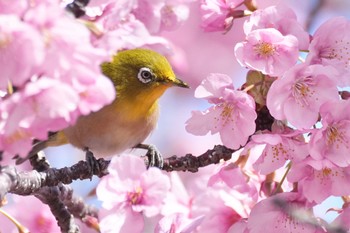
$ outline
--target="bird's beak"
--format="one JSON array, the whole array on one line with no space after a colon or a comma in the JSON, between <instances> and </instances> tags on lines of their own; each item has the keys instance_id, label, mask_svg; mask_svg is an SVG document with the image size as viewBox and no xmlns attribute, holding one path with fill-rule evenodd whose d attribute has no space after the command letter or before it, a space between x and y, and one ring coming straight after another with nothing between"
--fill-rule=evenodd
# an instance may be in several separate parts
<instances>
[{"instance_id":1,"label":"bird's beak","mask_svg":"<svg viewBox=\"0 0 350 233\"><path fill-rule=\"evenodd\" d=\"M189 88L189 85L183 81L177 78L173 79L175 80L172 80L173 85L176 86L185 88Z\"/></svg>"}]
</instances>

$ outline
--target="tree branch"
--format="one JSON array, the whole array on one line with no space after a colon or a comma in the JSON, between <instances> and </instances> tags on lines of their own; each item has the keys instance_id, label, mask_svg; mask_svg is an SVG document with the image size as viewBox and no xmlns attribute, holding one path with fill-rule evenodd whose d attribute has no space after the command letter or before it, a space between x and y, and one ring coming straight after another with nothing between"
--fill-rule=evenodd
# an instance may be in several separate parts
<instances>
[{"instance_id":1,"label":"tree branch","mask_svg":"<svg viewBox=\"0 0 350 233\"><path fill-rule=\"evenodd\" d=\"M164 160L164 165L162 169L169 172L172 171L182 171L197 172L199 168L207 166L211 164L215 164L219 163L221 159L226 161L230 159L235 150L226 147L222 145L217 145L212 149L207 151L201 155L197 157L191 154L187 154L183 157L178 157L175 155L171 157Z\"/></svg>"},{"instance_id":2,"label":"tree branch","mask_svg":"<svg viewBox=\"0 0 350 233\"><path fill-rule=\"evenodd\" d=\"M78 227L74 221L74 217L79 218L83 220L85 217L90 216L97 218L97 209L85 204L81 198L77 198L73 196L73 190L65 184L70 184L74 180L78 180L91 179L93 175L100 177L108 174L108 170L109 160L100 159L96 160L98 168L92 173L87 171L91 170L90 164L86 161L80 161L76 164L70 167L66 167L59 169L51 168L45 157L39 156L34 156L30 161L35 170L28 172L18 172L14 166L1 167L0 174L0 199L3 199L7 193L11 193L21 195L33 195L49 206L52 212L56 218L62 232L75 233L80 232ZM222 145L217 145L212 149L207 151L199 156L195 156L191 154L187 154L183 157L173 156L164 160L164 165L162 170L167 171L182 171L197 172L199 168L218 163L222 160L229 160L235 150L226 147ZM144 157L146 165L148 159Z\"/></svg>"},{"instance_id":3,"label":"tree branch","mask_svg":"<svg viewBox=\"0 0 350 233\"><path fill-rule=\"evenodd\" d=\"M60 192L59 187L44 187L34 194L35 198L36 197L45 204L49 206L52 213L55 217L57 221L57 223L63 233L80 233L79 227L75 224L75 221L73 216L66 207L64 203L60 200Z\"/></svg>"},{"instance_id":4,"label":"tree branch","mask_svg":"<svg viewBox=\"0 0 350 233\"><path fill-rule=\"evenodd\" d=\"M78 180L91 179L93 174L99 177L101 177L109 173L107 169L110 162L110 160L98 159L96 164L100 167L99 171L92 174L88 172L90 164L85 161L80 161L76 164L70 167L66 167L58 169L54 168L47 168L42 162L33 166L38 167L44 167L43 171L18 172L15 167L11 166L2 167L0 174L0 199L4 198L7 193L11 193L21 195L30 195L40 190L40 188L49 186L50 187L56 186L60 184L70 184L74 180ZM179 157L175 155L169 158L164 159L164 165L162 169L165 171L182 171L197 172L199 168L213 164L217 164L221 159L226 160L230 159L234 150L221 145L217 145L212 149L207 151L199 156L195 156L191 154L188 154L183 157ZM147 156L143 158L147 161Z\"/></svg>"}]
</instances>

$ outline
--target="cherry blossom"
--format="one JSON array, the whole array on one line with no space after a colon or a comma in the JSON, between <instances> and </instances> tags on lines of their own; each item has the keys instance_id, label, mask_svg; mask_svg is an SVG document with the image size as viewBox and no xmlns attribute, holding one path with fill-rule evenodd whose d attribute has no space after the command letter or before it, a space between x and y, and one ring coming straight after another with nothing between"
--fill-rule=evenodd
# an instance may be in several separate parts
<instances>
[{"instance_id":1,"label":"cherry blossom","mask_svg":"<svg viewBox=\"0 0 350 233\"><path fill-rule=\"evenodd\" d=\"M242 202L236 197L239 196L238 192L235 194L238 196L235 196L227 190L221 189L217 188L208 190L205 194L198 198L194 204L197 206L195 213L199 216L204 215L205 217L199 227L199 232L210 233L218 233L225 232L235 223L247 215L247 214ZM207 200L211 200L210 202Z\"/></svg>"},{"instance_id":2,"label":"cherry blossom","mask_svg":"<svg viewBox=\"0 0 350 233\"><path fill-rule=\"evenodd\" d=\"M215 170L216 170L213 175L209 178L208 182L208 186L212 186L216 183L221 182L225 183L228 187L238 189L240 189L236 186L246 186L247 184L245 175L244 175L239 167L233 163L229 161L226 161L218 166Z\"/></svg>"},{"instance_id":3,"label":"cherry blossom","mask_svg":"<svg viewBox=\"0 0 350 233\"><path fill-rule=\"evenodd\" d=\"M232 25L233 17L229 14L232 14L234 10L244 2L243 0L230 0L226 1L216 0L204 0L201 4L202 22L202 26L205 31L224 31L228 29Z\"/></svg>"},{"instance_id":4,"label":"cherry blossom","mask_svg":"<svg viewBox=\"0 0 350 233\"><path fill-rule=\"evenodd\" d=\"M349 77L350 67L349 61L350 57L348 51L350 40L350 21L343 17L336 17L327 21L319 27L313 36L309 49L310 51L307 58L307 62L314 64L321 64L327 66L331 66L335 68L338 72L337 79L337 84L342 87L350 85L350 81Z\"/></svg>"},{"instance_id":5,"label":"cherry blossom","mask_svg":"<svg viewBox=\"0 0 350 233\"><path fill-rule=\"evenodd\" d=\"M294 132L295 135L291 134L267 134L254 135L252 138L252 144L261 144L265 145L262 153L259 158L254 164L254 168L262 174L266 175L285 165L286 162L290 160L293 161L300 161L304 159L309 153L308 148L306 143L302 141L297 139L298 132Z\"/></svg>"},{"instance_id":6,"label":"cherry blossom","mask_svg":"<svg viewBox=\"0 0 350 233\"><path fill-rule=\"evenodd\" d=\"M212 134L219 133L223 144L231 148L237 149L238 148L246 143L249 136L255 132L255 120L257 116L255 110L255 104L252 98L246 93L242 91L234 90L230 77L222 74L210 74L196 90L195 97L202 98L206 98L211 103L215 104L214 106L203 112L197 111L192 111L192 116L186 123L186 130L191 133L197 135L205 135L210 131ZM247 126L242 129L241 125Z\"/></svg>"},{"instance_id":7,"label":"cherry blossom","mask_svg":"<svg viewBox=\"0 0 350 233\"><path fill-rule=\"evenodd\" d=\"M289 34L294 36L298 39L299 49L304 50L308 49L309 43L309 34L305 31L300 23L298 23L296 15L293 10L282 3L275 6L271 6L263 9L258 9L252 13L248 20L245 21L244 26L244 31L247 36L251 31L258 29L269 28L274 28L281 32L284 36Z\"/></svg>"},{"instance_id":8,"label":"cherry blossom","mask_svg":"<svg viewBox=\"0 0 350 233\"><path fill-rule=\"evenodd\" d=\"M249 233L260 233L263 228L265 232L276 233L302 232L309 233L314 233L318 232L316 227L306 223L303 223L303 217L310 220L311 216L311 213L308 215L305 214L311 211L307 209L305 200L302 199L298 193L288 192L284 192L265 199L256 204L252 210L248 219L248 225ZM300 215L304 209L304 216Z\"/></svg>"},{"instance_id":9,"label":"cherry blossom","mask_svg":"<svg viewBox=\"0 0 350 233\"><path fill-rule=\"evenodd\" d=\"M231 226L227 232L228 233L239 233L237 232L244 233L249 233L249 230L247 225L247 221L246 219L242 219L240 220Z\"/></svg>"},{"instance_id":10,"label":"cherry blossom","mask_svg":"<svg viewBox=\"0 0 350 233\"><path fill-rule=\"evenodd\" d=\"M9 208L8 213L17 220L17 221L31 232L44 233L52 232L53 233L60 233L61 231L58 226L55 218L52 214L49 207L40 201L36 198L32 196L27 197L14 196L12 205L18 207L13 208ZM29 214L22 214L24 213L31 213ZM17 230L12 232L18 232Z\"/></svg>"},{"instance_id":11,"label":"cherry blossom","mask_svg":"<svg viewBox=\"0 0 350 233\"><path fill-rule=\"evenodd\" d=\"M161 20L160 31L173 31L177 29L188 19L189 15L189 9L187 5L185 5L186 2L190 2L193 0L186 0L182 1L174 0L167 0L165 4L161 9Z\"/></svg>"},{"instance_id":12,"label":"cherry blossom","mask_svg":"<svg viewBox=\"0 0 350 233\"><path fill-rule=\"evenodd\" d=\"M142 232L144 223L143 218L143 214L147 217L152 217L160 213L163 201L170 187L169 178L165 175L157 168L149 168L147 171L142 159L134 156L126 155L119 157L113 157L109 166L110 175L103 177L96 190L97 196L102 202L102 209L100 212L100 225L102 233L109 232Z\"/></svg>"},{"instance_id":13,"label":"cherry blossom","mask_svg":"<svg viewBox=\"0 0 350 233\"><path fill-rule=\"evenodd\" d=\"M27 84L23 92L17 92L10 96L0 104L0 150L4 151L5 155L25 155L32 148L32 138L46 139L48 130L55 131L65 127L76 120L71 114L78 106L79 97L72 87L57 80L44 77L41 77L38 81Z\"/></svg>"},{"instance_id":14,"label":"cherry blossom","mask_svg":"<svg viewBox=\"0 0 350 233\"><path fill-rule=\"evenodd\" d=\"M182 214L171 214L173 215L166 216L161 219L157 225L154 232L157 233L170 233L168 232L175 233L190 233L194 232L196 228L200 225L202 221L204 216L200 216L194 219L190 219L186 217Z\"/></svg>"},{"instance_id":15,"label":"cherry blossom","mask_svg":"<svg viewBox=\"0 0 350 233\"><path fill-rule=\"evenodd\" d=\"M187 19L189 15L189 8L183 3L187 1L185 0L180 1L176 0L157 1L151 0L139 0L136 8L132 12L136 17L139 20L144 23L148 30L152 33L157 33L163 30L170 31L175 29L181 25L181 23Z\"/></svg>"},{"instance_id":16,"label":"cherry blossom","mask_svg":"<svg viewBox=\"0 0 350 233\"><path fill-rule=\"evenodd\" d=\"M39 65L41 65L44 59L44 43L39 32L34 28L23 22L17 17L13 15L0 15L0 51L1 55L0 64L1 73L0 82L0 89L5 90L9 82L15 86L20 87L34 74ZM18 54L14 58L13 54Z\"/></svg>"},{"instance_id":17,"label":"cherry blossom","mask_svg":"<svg viewBox=\"0 0 350 233\"><path fill-rule=\"evenodd\" d=\"M280 120L287 120L294 126L300 129L309 128L317 122L320 106L330 100L335 100L339 99L337 87L331 78L334 73L332 69L330 70L326 67L319 65L315 65L299 64L294 67L285 73L283 77L274 81L267 95L267 106L272 116Z\"/></svg>"},{"instance_id":18,"label":"cherry blossom","mask_svg":"<svg viewBox=\"0 0 350 233\"><path fill-rule=\"evenodd\" d=\"M156 36L151 34L147 29L143 23L135 18L135 16L131 15L127 19L118 24L117 23L118 27L108 28L109 27L104 28L106 32L94 38L92 42L94 46L107 50L110 55L115 55L116 51L124 49L130 49L138 47L146 46L160 47L164 49L168 48L168 41L162 37ZM113 15L107 15L104 17L113 17Z\"/></svg>"},{"instance_id":19,"label":"cherry blossom","mask_svg":"<svg viewBox=\"0 0 350 233\"><path fill-rule=\"evenodd\" d=\"M196 198L194 194L190 194L183 183L183 182L178 173L172 173L170 174L170 178L171 186L170 191L164 200L164 204L161 211L161 214L165 216L171 215L173 216L177 214L181 214L188 217L193 215L192 211L192 207L193 201ZM172 220L172 217L168 217L171 218Z\"/></svg>"},{"instance_id":20,"label":"cherry blossom","mask_svg":"<svg viewBox=\"0 0 350 233\"><path fill-rule=\"evenodd\" d=\"M117 94L111 80L101 74L100 64L111 59L119 50L147 47L167 55L174 54L169 60L179 77L193 86L200 84L195 90L195 97L207 100L202 102L203 108L197 106L186 123L187 132L197 135L216 134L218 139L186 141L194 135L179 134L172 129L177 126L163 127L166 131L160 142L152 137L149 142L159 145L164 154L200 154L216 143L236 150L231 159L202 168L196 174L171 172L166 175L157 168L146 168L143 160L130 154L112 158L108 175L102 178L96 190L100 202L99 223L101 232L158 232L245 233L276 232L280 233L301 232L324 233L331 230L349 230L350 127L349 68L350 21L344 17L336 17L325 22L310 36L303 28L307 21L297 21L296 13L303 19L303 11L294 11L281 3L271 7L269 1L235 0L90 0L85 8L86 14L78 19L64 9L69 0L15 0L0 0L0 134L0 165L13 165L8 161L15 155L25 156L31 149L33 140L46 140L48 131L58 131L75 123L78 117L95 111L112 102ZM16 198L8 204L2 199L0 205L32 232L59 232L56 221L48 208L34 198ZM330 224L313 216L312 208L330 196L340 196L344 203L341 209L331 208L340 215ZM176 114L176 123L180 122L190 110L182 111L184 97L177 93L173 98L176 109L185 115ZM0 232L10 232L14 227L0 221ZM305 63L301 57L297 65L300 50L308 53ZM249 69L248 74L242 76L237 64ZM233 77L213 72L203 80L204 75L215 70L228 73ZM244 38L238 45L233 44L242 34ZM320 21L313 14L313 27ZM190 17L183 30L176 31ZM161 135L162 125L154 135ZM81 232L90 231L80 226ZM224 57L220 51L229 51ZM39 207L34 210L30 209L33 205ZM27 168L15 166L19 170ZM327 3L319 6L331 6ZM194 157L186 155L184 159Z\"/></svg>"},{"instance_id":21,"label":"cherry blossom","mask_svg":"<svg viewBox=\"0 0 350 233\"><path fill-rule=\"evenodd\" d=\"M339 215L337 217L331 224L331 226L335 229L341 229L345 231L343 232L349 231L350 227L349 221L348 221L350 217L350 209L348 205L348 203L345 203L342 210L341 210Z\"/></svg>"},{"instance_id":22,"label":"cherry blossom","mask_svg":"<svg viewBox=\"0 0 350 233\"><path fill-rule=\"evenodd\" d=\"M315 160L310 157L305 160L292 165L292 168L290 172L287 177L289 182L298 182L298 189L307 200L312 203L313 202L320 203L328 197L332 195L337 196L348 195L350 191L350 186L348 181L350 178L350 167L341 168L335 165L327 160Z\"/></svg>"},{"instance_id":23,"label":"cherry blossom","mask_svg":"<svg viewBox=\"0 0 350 233\"><path fill-rule=\"evenodd\" d=\"M101 49L93 47L90 41L91 33L83 24L70 17L57 1L34 3L24 11L21 19L17 18L12 15L1 15L0 24L3 29L0 34L4 45L0 46L3 52L0 62L4 74L0 79L0 89L5 89L9 83L18 90L14 94L6 96L0 104L1 113L0 118L0 151L4 151L5 155L17 155L24 156L30 151L33 138L41 140L47 139L47 131L57 131L73 124L80 115L96 111L105 105L111 103L115 97L115 90L110 80L100 73L100 64L109 59L108 54ZM14 60L13 54L18 54Z\"/></svg>"},{"instance_id":24,"label":"cherry blossom","mask_svg":"<svg viewBox=\"0 0 350 233\"><path fill-rule=\"evenodd\" d=\"M345 167L350 165L350 159L349 155L350 149L350 116L349 112L350 102L349 100L339 100L337 101L331 101L324 104L321 108L320 113L322 118L321 122L322 124L322 128L315 130L311 137L310 142L310 155L314 158L318 160L327 159L337 165L341 167Z\"/></svg>"},{"instance_id":25,"label":"cherry blossom","mask_svg":"<svg viewBox=\"0 0 350 233\"><path fill-rule=\"evenodd\" d=\"M28 1L24 0L19 0L14 2L9 0L4 0L0 1L0 13L3 14L12 14L16 15L21 16L23 13L28 7Z\"/></svg>"},{"instance_id":26,"label":"cherry blossom","mask_svg":"<svg viewBox=\"0 0 350 233\"><path fill-rule=\"evenodd\" d=\"M273 28L268 28L266 29L257 29L252 31L247 34L245 41L236 44L235 49L235 55L238 61L241 65L261 72L271 76L280 76L295 64L298 58L298 41L296 37L292 35L283 35L277 30Z\"/></svg>"}]
</instances>

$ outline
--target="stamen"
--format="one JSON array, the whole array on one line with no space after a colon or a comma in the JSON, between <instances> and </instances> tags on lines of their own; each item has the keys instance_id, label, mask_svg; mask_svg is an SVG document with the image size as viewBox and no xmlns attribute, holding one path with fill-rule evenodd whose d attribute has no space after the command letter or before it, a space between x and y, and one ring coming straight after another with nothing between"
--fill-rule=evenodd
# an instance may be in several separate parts
<instances>
[{"instance_id":1,"label":"stamen","mask_svg":"<svg viewBox=\"0 0 350 233\"><path fill-rule=\"evenodd\" d=\"M292 94L298 104L302 106L302 107L310 105L309 104L308 98L311 98L315 92L311 87L315 85L314 81L311 76L307 76L309 77L302 78L296 81L292 88Z\"/></svg>"},{"instance_id":2,"label":"stamen","mask_svg":"<svg viewBox=\"0 0 350 233\"><path fill-rule=\"evenodd\" d=\"M134 192L128 192L127 195L127 199L130 204L135 205L140 203L142 199L142 197L143 191L141 187L137 187Z\"/></svg>"},{"instance_id":3,"label":"stamen","mask_svg":"<svg viewBox=\"0 0 350 233\"><path fill-rule=\"evenodd\" d=\"M266 57L272 56L275 52L276 50L275 46L272 45L272 44L265 42L261 42L257 44L256 44L254 48L255 51L259 56Z\"/></svg>"}]
</instances>

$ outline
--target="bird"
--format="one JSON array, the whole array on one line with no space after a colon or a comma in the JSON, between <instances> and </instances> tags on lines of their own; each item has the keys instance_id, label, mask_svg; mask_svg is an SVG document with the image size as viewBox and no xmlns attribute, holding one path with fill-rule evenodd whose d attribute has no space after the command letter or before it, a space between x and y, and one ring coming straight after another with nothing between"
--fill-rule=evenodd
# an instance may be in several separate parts
<instances>
[{"instance_id":1,"label":"bird","mask_svg":"<svg viewBox=\"0 0 350 233\"><path fill-rule=\"evenodd\" d=\"M158 100L167 89L175 86L185 88L189 88L188 84L176 77L171 65L164 56L150 49L136 48L137 49L124 50L117 52L110 61L101 63L101 72L112 81L116 91L116 98L108 105L95 112L85 115L79 117L75 124L50 135L47 140L37 142L33 146L31 150L26 158L30 158L47 147L52 147L66 144L70 144L79 149L90 152L97 158L103 158L118 154L130 148L141 148L150 150L149 165L159 167L163 166L162 158L154 146L141 144L155 128L157 124L159 113L159 107ZM17 164L22 163L25 158L17 158Z\"/></svg>"}]
</instances>

